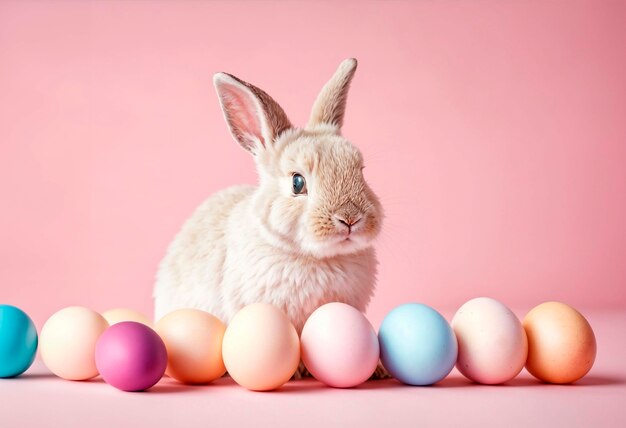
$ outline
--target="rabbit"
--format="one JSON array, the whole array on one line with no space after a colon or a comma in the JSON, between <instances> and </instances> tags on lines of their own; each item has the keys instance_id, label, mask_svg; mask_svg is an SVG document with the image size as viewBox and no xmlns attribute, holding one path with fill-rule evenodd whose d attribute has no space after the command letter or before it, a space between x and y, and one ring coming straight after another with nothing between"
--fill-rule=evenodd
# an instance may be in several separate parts
<instances>
[{"instance_id":1,"label":"rabbit","mask_svg":"<svg viewBox=\"0 0 626 428\"><path fill-rule=\"evenodd\" d=\"M357 66L356 59L345 59L316 99L307 125L302 129L294 127L281 107L264 91L228 73L215 73L213 81L226 122L234 139L254 157L259 177L259 186L239 185L220 191L203 202L186 222L169 247L159 267L153 294L156 320L172 310L189 307L204 310L228 323L237 311L249 304L257 302L270 303L284 311L300 334L306 320L316 308L330 302L344 302L364 312L374 292L378 264L373 244L380 231L384 214L380 201L363 177L363 158L359 150L340 134L349 87ZM301 364L300 374L306 373Z\"/></svg>"}]
</instances>

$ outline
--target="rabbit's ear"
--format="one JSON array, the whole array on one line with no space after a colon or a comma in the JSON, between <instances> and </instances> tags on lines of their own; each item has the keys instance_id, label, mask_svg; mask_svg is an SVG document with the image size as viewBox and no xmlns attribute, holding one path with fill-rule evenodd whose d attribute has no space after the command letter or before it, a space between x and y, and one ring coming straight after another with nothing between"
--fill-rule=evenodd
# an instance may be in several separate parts
<instances>
[{"instance_id":1,"label":"rabbit's ear","mask_svg":"<svg viewBox=\"0 0 626 428\"><path fill-rule=\"evenodd\" d=\"M255 149L270 144L281 132L292 127L290 122L282 108L264 91L227 73L218 73L214 75L213 81L221 104L225 119L235 140L245 149L254 153Z\"/></svg>"},{"instance_id":2,"label":"rabbit's ear","mask_svg":"<svg viewBox=\"0 0 626 428\"><path fill-rule=\"evenodd\" d=\"M321 124L327 124L335 126L339 130L343 123L348 90L357 67L357 60L353 58L345 60L341 63L333 76L326 84L323 88L315 101L307 127L311 128Z\"/></svg>"}]
</instances>

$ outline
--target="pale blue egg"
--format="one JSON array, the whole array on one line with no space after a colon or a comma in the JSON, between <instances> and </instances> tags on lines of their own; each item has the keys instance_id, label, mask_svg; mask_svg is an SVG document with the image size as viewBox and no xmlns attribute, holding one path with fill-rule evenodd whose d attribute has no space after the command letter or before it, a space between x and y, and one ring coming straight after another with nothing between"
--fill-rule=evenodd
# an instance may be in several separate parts
<instances>
[{"instance_id":1,"label":"pale blue egg","mask_svg":"<svg viewBox=\"0 0 626 428\"><path fill-rule=\"evenodd\" d=\"M398 306L389 312L384 319L379 330L379 337L381 361L391 376L406 384L415 385L428 385L436 383L448 375L456 363L458 348L456 337L451 327L444 317L435 310L427 305L415 303L411 303Z\"/></svg>"}]
</instances>

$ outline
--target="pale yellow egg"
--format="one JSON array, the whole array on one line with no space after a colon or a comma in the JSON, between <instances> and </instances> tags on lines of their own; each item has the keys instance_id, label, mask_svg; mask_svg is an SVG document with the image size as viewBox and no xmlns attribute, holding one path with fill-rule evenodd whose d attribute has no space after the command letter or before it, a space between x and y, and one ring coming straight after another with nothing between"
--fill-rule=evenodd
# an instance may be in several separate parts
<instances>
[{"instance_id":1,"label":"pale yellow egg","mask_svg":"<svg viewBox=\"0 0 626 428\"><path fill-rule=\"evenodd\" d=\"M126 321L132 321L141 323L147 326L152 327L152 323L149 318L142 314L136 311L130 309L124 308L109 309L101 314L107 321L111 325Z\"/></svg>"}]
</instances>

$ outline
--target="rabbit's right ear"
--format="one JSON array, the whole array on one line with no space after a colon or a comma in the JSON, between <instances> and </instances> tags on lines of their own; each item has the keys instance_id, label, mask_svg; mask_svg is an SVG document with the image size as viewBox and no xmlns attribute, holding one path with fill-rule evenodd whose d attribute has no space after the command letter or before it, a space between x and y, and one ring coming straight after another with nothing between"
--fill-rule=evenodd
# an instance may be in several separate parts
<instances>
[{"instance_id":1,"label":"rabbit's right ear","mask_svg":"<svg viewBox=\"0 0 626 428\"><path fill-rule=\"evenodd\" d=\"M214 75L213 81L218 95L225 119L234 138L245 149L253 153L258 149L262 148L271 143L281 133L292 126L283 109L264 91L227 73L218 73Z\"/></svg>"},{"instance_id":2,"label":"rabbit's right ear","mask_svg":"<svg viewBox=\"0 0 626 428\"><path fill-rule=\"evenodd\" d=\"M306 128L310 129L322 124L332 125L339 131L343 124L348 91L353 77L357 67L357 60L353 58L349 58L342 62L330 80L328 81L319 94L314 104L309 121Z\"/></svg>"}]
</instances>

